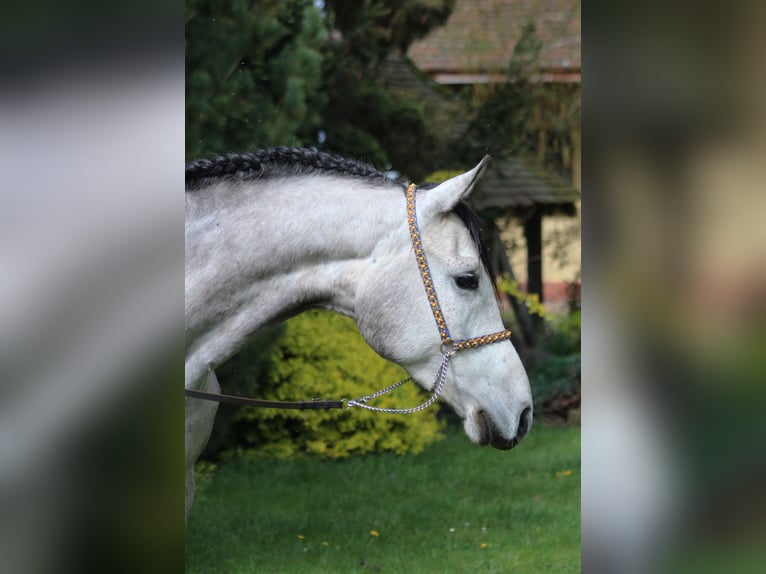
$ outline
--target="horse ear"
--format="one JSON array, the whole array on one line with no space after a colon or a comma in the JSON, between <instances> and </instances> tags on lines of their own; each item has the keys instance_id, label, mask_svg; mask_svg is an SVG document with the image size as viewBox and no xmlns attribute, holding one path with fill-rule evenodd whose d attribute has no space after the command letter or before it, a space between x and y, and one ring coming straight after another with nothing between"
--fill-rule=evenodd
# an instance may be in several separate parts
<instances>
[{"instance_id":1,"label":"horse ear","mask_svg":"<svg viewBox=\"0 0 766 574\"><path fill-rule=\"evenodd\" d=\"M422 208L425 213L434 215L450 212L458 202L468 197L484 170L490 159L490 155L485 155L479 163L471 170L447 180L437 186L422 193Z\"/></svg>"}]
</instances>

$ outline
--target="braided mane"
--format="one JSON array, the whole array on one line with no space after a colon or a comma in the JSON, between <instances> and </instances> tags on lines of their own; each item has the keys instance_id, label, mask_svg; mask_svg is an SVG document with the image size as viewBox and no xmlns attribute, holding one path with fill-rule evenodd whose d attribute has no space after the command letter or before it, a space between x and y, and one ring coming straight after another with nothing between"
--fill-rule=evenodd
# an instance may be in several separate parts
<instances>
[{"instance_id":1,"label":"braided mane","mask_svg":"<svg viewBox=\"0 0 766 574\"><path fill-rule=\"evenodd\" d=\"M359 178L378 184L401 185L394 182L383 173L371 165L361 161L345 158L310 148L273 147L246 153L230 153L215 155L210 158L193 161L186 164L185 175L186 190L189 191L201 188L216 181L227 180L243 181L316 174L328 174ZM494 283L494 278L486 247L481 238L481 221L467 205L461 202L453 210L468 230L483 263ZM420 185L420 189L430 189L437 184L427 184Z\"/></svg>"},{"instance_id":2,"label":"braided mane","mask_svg":"<svg viewBox=\"0 0 766 574\"><path fill-rule=\"evenodd\" d=\"M330 174L360 178L376 183L390 183L386 175L369 164L356 160L344 158L314 149L306 148L273 147L246 153L228 153L186 163L185 176L186 190L192 190L221 179L252 180L291 176L318 174Z\"/></svg>"}]
</instances>

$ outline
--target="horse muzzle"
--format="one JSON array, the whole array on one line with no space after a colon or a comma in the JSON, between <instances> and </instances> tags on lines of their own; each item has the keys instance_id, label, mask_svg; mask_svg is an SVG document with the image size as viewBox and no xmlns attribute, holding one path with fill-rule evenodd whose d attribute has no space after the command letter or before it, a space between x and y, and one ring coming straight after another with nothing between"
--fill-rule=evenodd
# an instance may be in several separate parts
<instances>
[{"instance_id":1,"label":"horse muzzle","mask_svg":"<svg viewBox=\"0 0 766 574\"><path fill-rule=\"evenodd\" d=\"M477 443L482 446L490 445L501 450L510 450L518 444L528 432L532 424L532 411L530 407L526 407L522 412L516 425L515 432L510 438L506 435L489 414L482 410L475 411L471 417L477 431ZM473 434L469 432L469 437Z\"/></svg>"}]
</instances>

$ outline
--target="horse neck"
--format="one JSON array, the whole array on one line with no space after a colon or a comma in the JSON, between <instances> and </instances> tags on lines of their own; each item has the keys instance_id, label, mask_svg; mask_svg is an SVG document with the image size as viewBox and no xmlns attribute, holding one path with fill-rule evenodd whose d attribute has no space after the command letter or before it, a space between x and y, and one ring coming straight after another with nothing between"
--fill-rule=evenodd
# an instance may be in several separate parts
<instances>
[{"instance_id":1,"label":"horse neck","mask_svg":"<svg viewBox=\"0 0 766 574\"><path fill-rule=\"evenodd\" d=\"M216 365L238 350L248 337L266 325L311 307L330 308L353 317L355 284L373 255L399 227L405 228L405 207L401 190L394 186L373 189L363 181L314 176L234 185L224 183L187 193L187 267L186 271L187 301L187 352L206 348L205 363Z\"/></svg>"}]
</instances>

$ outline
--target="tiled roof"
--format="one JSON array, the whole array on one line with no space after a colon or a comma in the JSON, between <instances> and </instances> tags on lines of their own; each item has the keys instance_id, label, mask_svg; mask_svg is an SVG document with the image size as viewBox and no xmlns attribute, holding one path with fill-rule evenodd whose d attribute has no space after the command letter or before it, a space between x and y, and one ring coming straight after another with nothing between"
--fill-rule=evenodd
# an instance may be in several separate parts
<instances>
[{"instance_id":1,"label":"tiled roof","mask_svg":"<svg viewBox=\"0 0 766 574\"><path fill-rule=\"evenodd\" d=\"M495 157L489 164L479 183L476 191L471 197L471 203L476 210L495 209L520 212L534 205L541 207L545 213L561 213L572 216L575 212L575 203L580 197L580 193L560 177L545 170L533 161L519 157ZM429 119L429 125L440 141L448 145L463 135L470 121L470 117L461 100L448 90L436 84L421 73L405 58L394 54L389 56L381 69L380 82L390 91L418 101Z\"/></svg>"},{"instance_id":2,"label":"tiled roof","mask_svg":"<svg viewBox=\"0 0 766 574\"><path fill-rule=\"evenodd\" d=\"M412 44L407 54L419 68L441 83L481 83L500 80L507 69L514 48L526 24L533 23L542 45L539 64L543 79L551 81L579 82L581 66L581 28L579 0L456 0L455 8L447 23L424 38Z\"/></svg>"},{"instance_id":3,"label":"tiled roof","mask_svg":"<svg viewBox=\"0 0 766 574\"><path fill-rule=\"evenodd\" d=\"M559 212L568 215L574 215L575 202L580 199L580 193L561 178L546 171L532 161L519 157L495 158L490 162L477 187L476 193L471 197L472 206L477 210L496 209L507 211L521 211L536 205L541 206L546 213Z\"/></svg>"}]
</instances>

